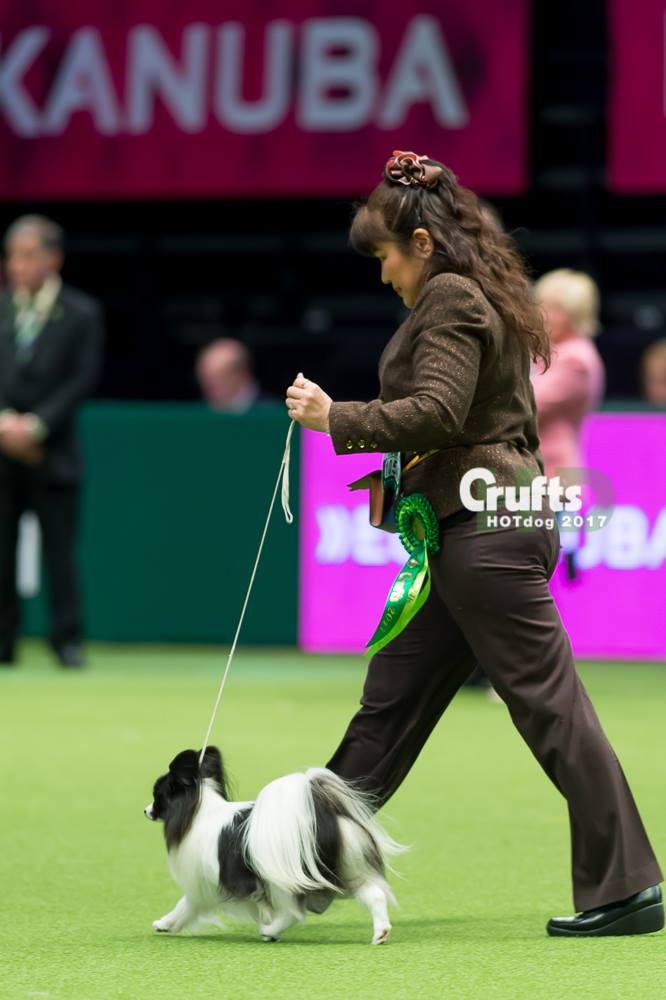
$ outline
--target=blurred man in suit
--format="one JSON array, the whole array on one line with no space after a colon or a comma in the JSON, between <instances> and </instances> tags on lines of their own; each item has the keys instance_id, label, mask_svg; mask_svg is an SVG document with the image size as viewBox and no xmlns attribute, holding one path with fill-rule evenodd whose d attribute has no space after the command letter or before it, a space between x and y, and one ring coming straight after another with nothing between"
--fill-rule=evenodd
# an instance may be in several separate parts
<instances>
[{"instance_id":1,"label":"blurred man in suit","mask_svg":"<svg viewBox=\"0 0 666 1000\"><path fill-rule=\"evenodd\" d=\"M207 345L198 356L196 364L196 373L203 397L211 408L220 412L241 414L247 412L258 403L267 401L254 374L251 354L248 348L242 342L229 338L222 338Z\"/></svg>"},{"instance_id":2,"label":"blurred man in suit","mask_svg":"<svg viewBox=\"0 0 666 1000\"><path fill-rule=\"evenodd\" d=\"M24 511L33 510L40 523L44 559L48 577L51 611L50 641L60 665L67 667L83 666L81 609L75 559L75 539L81 466L75 427L75 408L92 392L99 372L103 343L103 325L99 304L84 293L62 284L60 276L64 252L64 234L59 225L41 216L28 215L15 220L4 236L9 289L0 296L0 664L13 663L19 626L19 601L16 589L16 552L19 520Z\"/></svg>"}]
</instances>

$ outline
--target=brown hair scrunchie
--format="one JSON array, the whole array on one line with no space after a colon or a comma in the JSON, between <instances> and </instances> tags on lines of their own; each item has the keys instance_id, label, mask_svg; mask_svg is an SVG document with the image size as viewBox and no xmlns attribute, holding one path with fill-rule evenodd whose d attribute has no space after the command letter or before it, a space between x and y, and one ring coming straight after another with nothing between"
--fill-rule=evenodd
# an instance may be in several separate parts
<instances>
[{"instance_id":1,"label":"brown hair scrunchie","mask_svg":"<svg viewBox=\"0 0 666 1000\"><path fill-rule=\"evenodd\" d=\"M437 185L439 178L443 171L441 167L423 162L430 158L408 151L394 150L391 157L386 164L384 173L387 180L407 186L420 186L426 188L433 188Z\"/></svg>"}]
</instances>

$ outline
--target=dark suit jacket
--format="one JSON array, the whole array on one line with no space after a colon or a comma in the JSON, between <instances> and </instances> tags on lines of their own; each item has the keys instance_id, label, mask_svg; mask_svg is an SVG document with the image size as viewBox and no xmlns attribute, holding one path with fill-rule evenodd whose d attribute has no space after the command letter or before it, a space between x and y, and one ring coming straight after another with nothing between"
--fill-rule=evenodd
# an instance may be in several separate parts
<instances>
[{"instance_id":1,"label":"dark suit jacket","mask_svg":"<svg viewBox=\"0 0 666 1000\"><path fill-rule=\"evenodd\" d=\"M14 461L0 452L0 481L6 481L20 469L30 469L30 474L46 482L75 483L81 476L80 458L75 429L75 412L77 407L94 389L101 363L103 347L103 326L101 310L96 300L73 288L63 285L48 320L35 342L27 359L20 362L16 359L14 343L14 310L11 293L5 292L0 298L0 410L7 408L34 413L44 421L50 431L44 443L45 457L43 464L29 467Z\"/></svg>"},{"instance_id":2,"label":"dark suit jacket","mask_svg":"<svg viewBox=\"0 0 666 1000\"><path fill-rule=\"evenodd\" d=\"M485 297L476 282L452 273L442 273L431 278L422 290L411 313L388 342L379 362L380 398L369 403L333 402L329 417L331 437L337 454L401 451L407 460L415 453L437 448L442 450L404 475L404 493L420 492L430 500L439 519L463 508L458 488L464 472L478 466L493 469L498 485L512 485L543 473L536 424L536 411L530 379L530 359L525 340L507 330L499 315Z\"/></svg>"}]
</instances>

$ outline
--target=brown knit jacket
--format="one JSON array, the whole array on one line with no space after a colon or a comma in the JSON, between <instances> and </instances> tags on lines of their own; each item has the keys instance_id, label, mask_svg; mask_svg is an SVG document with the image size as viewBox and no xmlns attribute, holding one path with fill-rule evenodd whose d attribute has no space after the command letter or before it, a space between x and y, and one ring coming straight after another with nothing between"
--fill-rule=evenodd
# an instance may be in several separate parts
<instances>
[{"instance_id":1,"label":"brown knit jacket","mask_svg":"<svg viewBox=\"0 0 666 1000\"><path fill-rule=\"evenodd\" d=\"M412 454L436 448L442 449L404 475L403 492L425 494L440 519L463 508L458 489L462 475L478 465L493 470L498 485L513 485L544 473L536 426L536 408L529 376L530 360L525 340L509 331L476 282L453 273L440 273L426 282L410 314L388 343L379 361L380 398L369 402L333 402L329 413L330 433L337 454L401 451L406 464Z\"/></svg>"}]
</instances>

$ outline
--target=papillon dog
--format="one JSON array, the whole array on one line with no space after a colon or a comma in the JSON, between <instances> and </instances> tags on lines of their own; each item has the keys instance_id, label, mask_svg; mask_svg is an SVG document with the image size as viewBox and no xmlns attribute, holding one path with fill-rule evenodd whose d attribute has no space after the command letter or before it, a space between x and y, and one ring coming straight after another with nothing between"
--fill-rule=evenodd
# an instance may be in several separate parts
<instances>
[{"instance_id":1,"label":"papillon dog","mask_svg":"<svg viewBox=\"0 0 666 1000\"><path fill-rule=\"evenodd\" d=\"M154 785L152 802L144 811L149 819L163 822L170 872L184 894L173 910L152 923L157 932L176 933L201 921L216 922L214 914L219 908L233 917L255 921L263 941L273 941L296 922L305 922L306 912L322 913L334 899L354 897L369 909L373 924L372 944L385 944L391 929L387 904L396 902L384 876L389 857L408 849L395 842L373 817L370 800L328 769L316 768L278 778L262 788L255 802L229 801L228 785L219 749L209 746L200 764L200 753L189 749L178 754Z\"/></svg>"}]
</instances>

